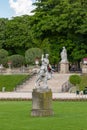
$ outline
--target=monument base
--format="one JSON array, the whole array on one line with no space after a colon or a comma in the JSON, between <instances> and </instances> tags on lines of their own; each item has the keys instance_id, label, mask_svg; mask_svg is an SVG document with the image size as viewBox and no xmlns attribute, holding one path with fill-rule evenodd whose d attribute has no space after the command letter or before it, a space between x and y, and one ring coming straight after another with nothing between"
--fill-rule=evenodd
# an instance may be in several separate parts
<instances>
[{"instance_id":1,"label":"monument base","mask_svg":"<svg viewBox=\"0 0 87 130\"><path fill-rule=\"evenodd\" d=\"M33 89L32 96L32 105L31 116L35 116L33 117L38 116L52 116L53 115L52 104L52 94L51 89L41 89L37 88L39 89Z\"/></svg>"},{"instance_id":2,"label":"monument base","mask_svg":"<svg viewBox=\"0 0 87 130\"><path fill-rule=\"evenodd\" d=\"M83 65L82 66L82 72L83 74L87 74L87 65L85 64Z\"/></svg>"},{"instance_id":3,"label":"monument base","mask_svg":"<svg viewBox=\"0 0 87 130\"><path fill-rule=\"evenodd\" d=\"M31 115L34 116L49 116L53 115L53 111L51 110L38 110L40 109L36 110L37 109L34 110L33 108Z\"/></svg>"},{"instance_id":4,"label":"monument base","mask_svg":"<svg viewBox=\"0 0 87 130\"><path fill-rule=\"evenodd\" d=\"M60 62L60 73L69 73L69 62Z\"/></svg>"}]
</instances>

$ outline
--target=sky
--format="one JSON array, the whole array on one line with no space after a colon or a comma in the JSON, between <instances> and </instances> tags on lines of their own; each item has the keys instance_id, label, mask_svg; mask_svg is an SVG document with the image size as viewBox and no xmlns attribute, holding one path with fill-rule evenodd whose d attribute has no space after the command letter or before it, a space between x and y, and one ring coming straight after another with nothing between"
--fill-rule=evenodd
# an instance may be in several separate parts
<instances>
[{"instance_id":1,"label":"sky","mask_svg":"<svg viewBox=\"0 0 87 130\"><path fill-rule=\"evenodd\" d=\"M33 10L35 7L31 4L36 1L34 0L0 0L0 18L9 18L17 16L25 15L28 14L26 15L31 15L31 12L30 14L31 10Z\"/></svg>"}]
</instances>

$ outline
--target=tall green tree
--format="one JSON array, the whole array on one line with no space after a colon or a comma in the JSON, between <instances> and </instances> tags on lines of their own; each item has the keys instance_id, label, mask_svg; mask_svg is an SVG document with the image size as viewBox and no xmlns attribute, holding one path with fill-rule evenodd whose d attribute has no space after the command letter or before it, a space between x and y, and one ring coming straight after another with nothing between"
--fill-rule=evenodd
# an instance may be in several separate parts
<instances>
[{"instance_id":1,"label":"tall green tree","mask_svg":"<svg viewBox=\"0 0 87 130\"><path fill-rule=\"evenodd\" d=\"M4 44L6 39L5 38L5 34L6 24L8 20L9 19L4 18L0 18L0 50L3 46L3 44Z\"/></svg>"},{"instance_id":2,"label":"tall green tree","mask_svg":"<svg viewBox=\"0 0 87 130\"><path fill-rule=\"evenodd\" d=\"M53 63L56 63L60 61L60 53L63 46L65 46L67 50L69 62L79 62L82 58L87 56L87 8L87 4L86 0L35 0L37 1L33 4L37 7L33 10L34 14L33 16L23 15L25 16L15 17L9 20L7 19L0 19L0 48L3 48L7 50L12 54L20 54L24 55L25 51L28 49L36 47L42 49L45 53L49 53L51 57L52 58L50 58Z\"/></svg>"},{"instance_id":3,"label":"tall green tree","mask_svg":"<svg viewBox=\"0 0 87 130\"><path fill-rule=\"evenodd\" d=\"M86 37L87 33L87 2L82 0L72 0L74 1L68 0L56 0L58 1L52 0L36 0L38 1L34 4L36 5L35 14L33 17L33 20L34 26L32 26L33 35L34 39L41 39L41 44L43 43L44 39L48 39L52 47L51 47L53 52L53 46L57 48L58 52L58 54L61 50L62 46L66 46L67 47L69 60L73 62L74 61L79 61L86 55L87 51L87 47L86 43L87 39ZM55 48L54 50L56 50Z\"/></svg>"},{"instance_id":4,"label":"tall green tree","mask_svg":"<svg viewBox=\"0 0 87 130\"><path fill-rule=\"evenodd\" d=\"M26 49L31 48L33 46L31 34L30 30L31 32L30 25L31 17L29 16L22 16L20 17L15 17L8 21L6 25L5 32L5 44L4 42L3 47L11 51L9 52L12 54L24 54Z\"/></svg>"}]
</instances>

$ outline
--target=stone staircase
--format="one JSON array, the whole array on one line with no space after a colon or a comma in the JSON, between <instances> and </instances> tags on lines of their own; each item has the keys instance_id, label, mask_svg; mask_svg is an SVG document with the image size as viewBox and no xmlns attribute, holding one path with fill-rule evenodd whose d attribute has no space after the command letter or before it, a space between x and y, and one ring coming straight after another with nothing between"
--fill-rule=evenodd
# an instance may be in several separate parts
<instances>
[{"instance_id":1,"label":"stone staircase","mask_svg":"<svg viewBox=\"0 0 87 130\"><path fill-rule=\"evenodd\" d=\"M62 88L62 86L67 80L68 82L69 76L72 74L65 74L53 73L53 76L51 80L48 80L48 85L50 89L51 87L52 92L61 92ZM33 88L35 88L35 84L36 76L35 74L34 76L21 85L16 88L16 92L32 92Z\"/></svg>"},{"instance_id":2,"label":"stone staircase","mask_svg":"<svg viewBox=\"0 0 87 130\"><path fill-rule=\"evenodd\" d=\"M48 82L49 86L52 90L52 92L61 92L62 90L62 85L66 82L68 81L69 77L71 74L64 74L54 73L52 80L49 80Z\"/></svg>"}]
</instances>

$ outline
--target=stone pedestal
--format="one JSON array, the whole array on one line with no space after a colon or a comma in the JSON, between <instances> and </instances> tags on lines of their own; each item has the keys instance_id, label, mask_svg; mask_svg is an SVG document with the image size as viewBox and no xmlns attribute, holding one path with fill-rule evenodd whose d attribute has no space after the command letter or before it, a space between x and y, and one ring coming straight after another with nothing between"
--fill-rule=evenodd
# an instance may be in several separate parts
<instances>
[{"instance_id":1,"label":"stone pedestal","mask_svg":"<svg viewBox=\"0 0 87 130\"><path fill-rule=\"evenodd\" d=\"M83 64L82 67L82 73L87 74L87 64Z\"/></svg>"},{"instance_id":2,"label":"stone pedestal","mask_svg":"<svg viewBox=\"0 0 87 130\"><path fill-rule=\"evenodd\" d=\"M32 96L32 105L31 116L37 116L35 117L40 116L52 116L53 115L52 104L52 94L51 89L42 89L38 88L40 89L33 89Z\"/></svg>"},{"instance_id":3,"label":"stone pedestal","mask_svg":"<svg viewBox=\"0 0 87 130\"><path fill-rule=\"evenodd\" d=\"M69 73L69 62L60 62L60 73Z\"/></svg>"},{"instance_id":4,"label":"stone pedestal","mask_svg":"<svg viewBox=\"0 0 87 130\"><path fill-rule=\"evenodd\" d=\"M12 72L11 68L8 68L6 72L8 73L6 74L12 74Z\"/></svg>"}]
</instances>

